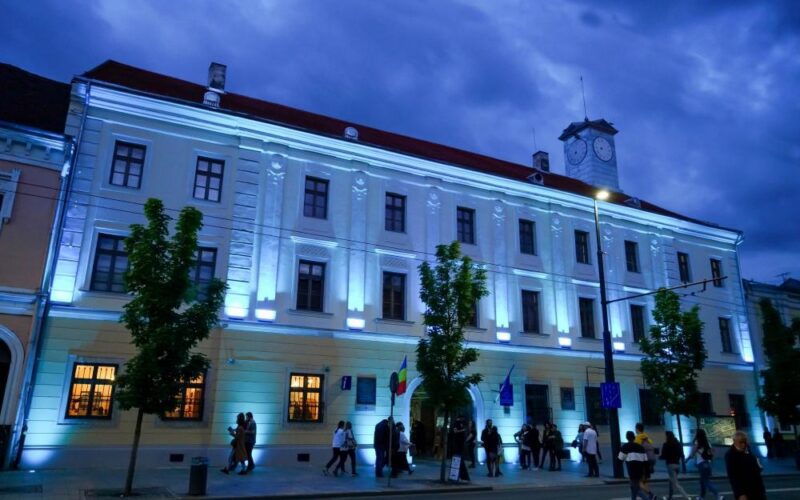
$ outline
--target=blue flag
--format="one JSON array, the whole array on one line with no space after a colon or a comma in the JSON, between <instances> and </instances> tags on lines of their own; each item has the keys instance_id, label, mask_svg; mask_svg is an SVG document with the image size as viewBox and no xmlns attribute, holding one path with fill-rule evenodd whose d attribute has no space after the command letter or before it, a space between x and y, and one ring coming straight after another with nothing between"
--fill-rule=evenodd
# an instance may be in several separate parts
<instances>
[{"instance_id":1,"label":"blue flag","mask_svg":"<svg viewBox=\"0 0 800 500\"><path fill-rule=\"evenodd\" d=\"M500 406L513 406L513 386L510 381L510 376L515 366L516 365L512 365L503 383L501 384L499 394Z\"/></svg>"}]
</instances>

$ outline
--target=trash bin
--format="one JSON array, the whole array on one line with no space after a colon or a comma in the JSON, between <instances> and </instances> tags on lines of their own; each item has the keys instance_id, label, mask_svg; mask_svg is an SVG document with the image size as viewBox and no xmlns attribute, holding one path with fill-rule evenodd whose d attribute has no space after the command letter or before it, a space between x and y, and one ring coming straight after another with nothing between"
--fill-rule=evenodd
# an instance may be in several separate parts
<instances>
[{"instance_id":1,"label":"trash bin","mask_svg":"<svg viewBox=\"0 0 800 500\"><path fill-rule=\"evenodd\" d=\"M191 461L188 495L201 496L206 494L208 470L208 457L193 457Z\"/></svg>"}]
</instances>

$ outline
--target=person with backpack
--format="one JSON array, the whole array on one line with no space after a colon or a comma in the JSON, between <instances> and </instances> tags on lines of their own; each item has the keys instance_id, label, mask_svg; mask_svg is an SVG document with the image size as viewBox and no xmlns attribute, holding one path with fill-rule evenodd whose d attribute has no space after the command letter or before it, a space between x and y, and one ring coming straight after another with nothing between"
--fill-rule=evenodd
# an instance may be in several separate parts
<instances>
[{"instance_id":1,"label":"person with backpack","mask_svg":"<svg viewBox=\"0 0 800 500\"><path fill-rule=\"evenodd\" d=\"M668 500L672 500L675 488L686 498L690 498L678 481L678 474L680 470L680 464L684 456L682 445L671 431L665 431L666 439L661 449L660 458L665 461L667 469L669 480Z\"/></svg>"},{"instance_id":2,"label":"person with backpack","mask_svg":"<svg viewBox=\"0 0 800 500\"><path fill-rule=\"evenodd\" d=\"M707 491L711 491L719 500L723 500L724 496L720 494L715 485L711 482L712 464L714 453L713 447L709 443L706 433L703 429L697 429L690 455L690 460L694 460L700 476L700 494L698 498L704 499Z\"/></svg>"},{"instance_id":3,"label":"person with backpack","mask_svg":"<svg viewBox=\"0 0 800 500\"><path fill-rule=\"evenodd\" d=\"M351 459L351 476L357 476L356 467L356 453L357 443L352 428L352 423L348 421L345 426L344 433L344 442L340 449L340 460L337 466L337 470L339 470L344 474L346 471L346 464L348 457Z\"/></svg>"}]
</instances>

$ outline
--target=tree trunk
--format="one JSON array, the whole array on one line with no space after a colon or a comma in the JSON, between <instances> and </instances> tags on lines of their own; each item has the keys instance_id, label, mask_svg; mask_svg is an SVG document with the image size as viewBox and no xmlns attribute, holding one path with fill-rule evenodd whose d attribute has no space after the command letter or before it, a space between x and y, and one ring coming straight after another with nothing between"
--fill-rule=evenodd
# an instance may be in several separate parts
<instances>
[{"instance_id":1,"label":"tree trunk","mask_svg":"<svg viewBox=\"0 0 800 500\"><path fill-rule=\"evenodd\" d=\"M442 441L443 456L440 467L440 481L444 484L447 480L447 466L448 444L448 438L449 410L445 409Z\"/></svg>"},{"instance_id":2,"label":"tree trunk","mask_svg":"<svg viewBox=\"0 0 800 500\"><path fill-rule=\"evenodd\" d=\"M677 416L677 425L679 437L678 439L681 447L681 463L682 473L685 474L686 472L686 461L683 453L683 449L684 445L682 431L681 416L679 413Z\"/></svg>"},{"instance_id":3,"label":"tree trunk","mask_svg":"<svg viewBox=\"0 0 800 500\"><path fill-rule=\"evenodd\" d=\"M143 411L140 407L138 411L133 444L129 464L123 496L132 496L132 486L136 464L139 444L141 433L141 429L143 417Z\"/></svg>"}]
</instances>

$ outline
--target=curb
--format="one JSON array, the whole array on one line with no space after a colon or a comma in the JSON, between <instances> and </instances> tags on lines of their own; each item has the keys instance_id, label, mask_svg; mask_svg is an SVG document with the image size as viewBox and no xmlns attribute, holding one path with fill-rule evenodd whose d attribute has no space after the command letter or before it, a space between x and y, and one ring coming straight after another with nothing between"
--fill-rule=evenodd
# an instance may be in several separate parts
<instances>
[{"instance_id":1,"label":"curb","mask_svg":"<svg viewBox=\"0 0 800 500\"><path fill-rule=\"evenodd\" d=\"M176 497L182 500L195 500L199 498L210 500L220 500L239 499L258 500L262 499L277 500L283 499L294 500L332 498L352 498L382 496L419 495L428 494L465 493L484 492L493 491L493 487L489 486L466 486L460 487L448 486L444 487L420 488L404 490L384 490L380 489L340 492L318 493L289 494L267 495L238 496L205 496L201 497L184 495Z\"/></svg>"},{"instance_id":2,"label":"curb","mask_svg":"<svg viewBox=\"0 0 800 500\"><path fill-rule=\"evenodd\" d=\"M800 476L800 471L796 472L790 472L770 473L762 474L762 478L783 478ZM604 479L603 483L607 485L616 485L627 484L630 482L626 479L620 479L612 478L610 479ZM679 481L699 479L699 475L695 474L681 474ZM649 483L669 483L669 478L649 479ZM717 476L717 478L722 478L727 480L727 476Z\"/></svg>"}]
</instances>

